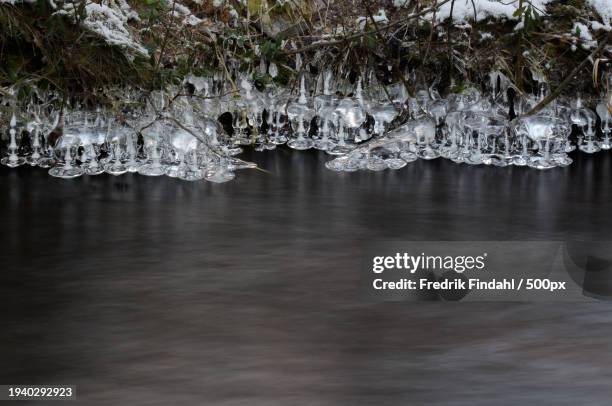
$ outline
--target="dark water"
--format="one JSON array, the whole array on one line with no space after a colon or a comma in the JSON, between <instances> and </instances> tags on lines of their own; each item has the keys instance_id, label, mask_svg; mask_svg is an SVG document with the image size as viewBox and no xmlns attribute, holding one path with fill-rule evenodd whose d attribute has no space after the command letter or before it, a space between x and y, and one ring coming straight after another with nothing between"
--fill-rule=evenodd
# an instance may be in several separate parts
<instances>
[{"instance_id":1,"label":"dark water","mask_svg":"<svg viewBox=\"0 0 612 406\"><path fill-rule=\"evenodd\" d=\"M491 168L460 166L445 161L417 162L398 172L339 174L324 169L325 156L314 152L300 153L284 150L246 154L270 172L241 171L235 181L220 185L132 175L87 177L70 181L51 179L43 170L0 168L0 298L0 384L77 384L77 405L246 405L250 406L397 405L610 405L612 389L612 304L367 303L359 292L360 252L372 240L551 240L574 239L612 240L612 154L579 155L573 167L542 172L518 168Z\"/></svg>"}]
</instances>

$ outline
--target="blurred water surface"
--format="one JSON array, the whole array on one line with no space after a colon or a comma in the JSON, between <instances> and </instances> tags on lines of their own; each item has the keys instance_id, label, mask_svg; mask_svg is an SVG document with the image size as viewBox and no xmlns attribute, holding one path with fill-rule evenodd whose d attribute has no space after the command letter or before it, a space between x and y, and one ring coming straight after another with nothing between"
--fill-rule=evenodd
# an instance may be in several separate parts
<instances>
[{"instance_id":1,"label":"blurred water surface","mask_svg":"<svg viewBox=\"0 0 612 406\"><path fill-rule=\"evenodd\" d=\"M267 153L246 153L270 173L242 170L234 181L225 184L189 183L167 178L150 178L134 175L85 177L71 181L57 180L34 168L0 169L0 295L2 304L0 342L0 384L64 383L77 385L78 405L308 405L610 405L612 390L612 305L608 304L368 303L360 295L359 273L362 247L374 240L612 240L612 154L578 155L572 167L544 172L521 168L467 167L443 161L417 162L397 172L339 174L324 169L325 155L314 152L298 153L283 149Z\"/></svg>"}]
</instances>

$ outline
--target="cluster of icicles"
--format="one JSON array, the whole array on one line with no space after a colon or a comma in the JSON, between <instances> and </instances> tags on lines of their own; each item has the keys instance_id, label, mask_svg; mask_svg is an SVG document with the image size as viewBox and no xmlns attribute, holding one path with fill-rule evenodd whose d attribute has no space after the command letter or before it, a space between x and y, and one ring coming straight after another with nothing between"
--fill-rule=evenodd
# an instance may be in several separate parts
<instances>
[{"instance_id":1,"label":"cluster of icicles","mask_svg":"<svg viewBox=\"0 0 612 406\"><path fill-rule=\"evenodd\" d=\"M188 86L163 92L145 93L133 90L124 91L124 104L117 113L75 105L59 108L54 95L38 93L22 108L13 100L3 101L9 124L3 134L5 142L1 163L12 168L25 164L47 168L52 176L67 178L105 173L116 175L133 172L148 176L164 175L189 180L227 181L233 179L235 170L257 166L234 157L242 152L241 146L252 145L257 150L269 150L283 144L298 151L315 148L337 156L326 163L327 168L338 171L399 169L418 158L429 160L441 157L459 163L503 166L514 165L545 169L569 165L572 161L567 154L575 149L590 153L612 148L612 97L603 94L595 112L583 105L581 98L558 98L535 114L525 115L546 96L546 85L541 82L537 95L516 94L509 98L511 84L500 74L492 72L490 85L485 94L472 86L442 98L433 87L422 87L411 97L402 84L382 86L373 79L358 79L352 86L334 84L330 72L315 78L301 77L296 91L271 85L259 91L246 77L230 84L218 77L189 79ZM219 117L231 113L231 130L229 135L219 121Z\"/></svg>"}]
</instances>

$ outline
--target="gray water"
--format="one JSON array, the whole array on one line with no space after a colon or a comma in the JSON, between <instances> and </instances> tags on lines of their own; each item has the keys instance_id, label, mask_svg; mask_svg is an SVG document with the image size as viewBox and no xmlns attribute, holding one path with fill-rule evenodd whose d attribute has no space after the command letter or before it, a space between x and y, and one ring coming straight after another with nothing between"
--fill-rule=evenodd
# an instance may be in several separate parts
<instances>
[{"instance_id":1,"label":"gray water","mask_svg":"<svg viewBox=\"0 0 612 406\"><path fill-rule=\"evenodd\" d=\"M325 154L280 151L246 154L270 172L240 171L235 181L223 185L130 175L86 177L70 181L57 180L34 168L0 169L0 270L1 323L0 338L0 384L76 384L78 405L246 405L250 406L397 405L609 405L612 394L612 309L609 304L413 303L371 303L360 294L360 252L374 240L552 240L575 239L611 240L612 154L579 155L573 167L542 172L520 168L471 167L440 161L415 163L397 172L338 174L324 169Z\"/></svg>"}]
</instances>

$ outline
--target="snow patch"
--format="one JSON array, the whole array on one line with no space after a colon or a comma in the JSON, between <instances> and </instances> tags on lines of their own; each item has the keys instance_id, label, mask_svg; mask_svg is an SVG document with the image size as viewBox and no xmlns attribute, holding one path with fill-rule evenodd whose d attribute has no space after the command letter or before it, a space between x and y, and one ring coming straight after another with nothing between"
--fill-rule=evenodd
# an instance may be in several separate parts
<instances>
[{"instance_id":1,"label":"snow patch","mask_svg":"<svg viewBox=\"0 0 612 406\"><path fill-rule=\"evenodd\" d=\"M146 57L149 53L142 45L135 41L127 27L127 20L135 18L126 2L121 0L115 1L111 0L100 3L87 3L84 10L85 16L80 22L83 28L99 36L108 44L121 47ZM64 3L63 8L54 13L54 15L65 15L74 18L80 7L79 3Z\"/></svg>"},{"instance_id":2,"label":"snow patch","mask_svg":"<svg viewBox=\"0 0 612 406\"><path fill-rule=\"evenodd\" d=\"M380 9L377 14L373 15L372 14L373 19L376 23L387 24L389 21L384 10ZM362 31L364 30L367 23L371 23L372 19L368 17L359 17L356 19L356 23L360 30Z\"/></svg>"},{"instance_id":3,"label":"snow patch","mask_svg":"<svg viewBox=\"0 0 612 406\"><path fill-rule=\"evenodd\" d=\"M589 5L594 8L601 17L602 17L604 25L606 26L608 30L611 28L612 20L612 0L588 0Z\"/></svg>"},{"instance_id":4,"label":"snow patch","mask_svg":"<svg viewBox=\"0 0 612 406\"><path fill-rule=\"evenodd\" d=\"M484 41L495 38L494 37L494 35L488 32L481 32L480 35L480 41Z\"/></svg>"},{"instance_id":5,"label":"snow patch","mask_svg":"<svg viewBox=\"0 0 612 406\"><path fill-rule=\"evenodd\" d=\"M576 44L579 42L581 46L585 49L593 49L597 47L597 41L593 37L588 27L584 24L579 22L575 22L573 28L572 34L574 35L573 41L572 50L576 50Z\"/></svg>"},{"instance_id":6,"label":"snow patch","mask_svg":"<svg viewBox=\"0 0 612 406\"><path fill-rule=\"evenodd\" d=\"M612 30L612 26L608 25L605 25L597 21L590 21L590 24L593 31L603 30L608 31Z\"/></svg>"},{"instance_id":7,"label":"snow patch","mask_svg":"<svg viewBox=\"0 0 612 406\"><path fill-rule=\"evenodd\" d=\"M453 22L460 23L473 20L475 15L478 22L487 18L504 18L510 20L517 20L514 14L519 7L519 0L511 0L502 2L498 0L461 0L455 0L453 11ZM436 14L436 19L442 21L450 17L451 3L453 2L448 2L440 7ZM546 5L554 0L530 0L531 4L539 14L543 14L546 10ZM606 2L611 0L600 0ZM430 19L433 14L429 15Z\"/></svg>"},{"instance_id":8,"label":"snow patch","mask_svg":"<svg viewBox=\"0 0 612 406\"><path fill-rule=\"evenodd\" d=\"M128 20L139 22L140 18L137 12L132 9L129 5L126 0L111 0L109 4L114 4L117 6L113 9L119 10L126 18Z\"/></svg>"},{"instance_id":9,"label":"snow patch","mask_svg":"<svg viewBox=\"0 0 612 406\"><path fill-rule=\"evenodd\" d=\"M169 9L172 10L172 15L178 18L182 18L183 24L188 25L194 26L200 24L202 20L193 15L190 9L177 1L173 0L166 0L166 3Z\"/></svg>"}]
</instances>

